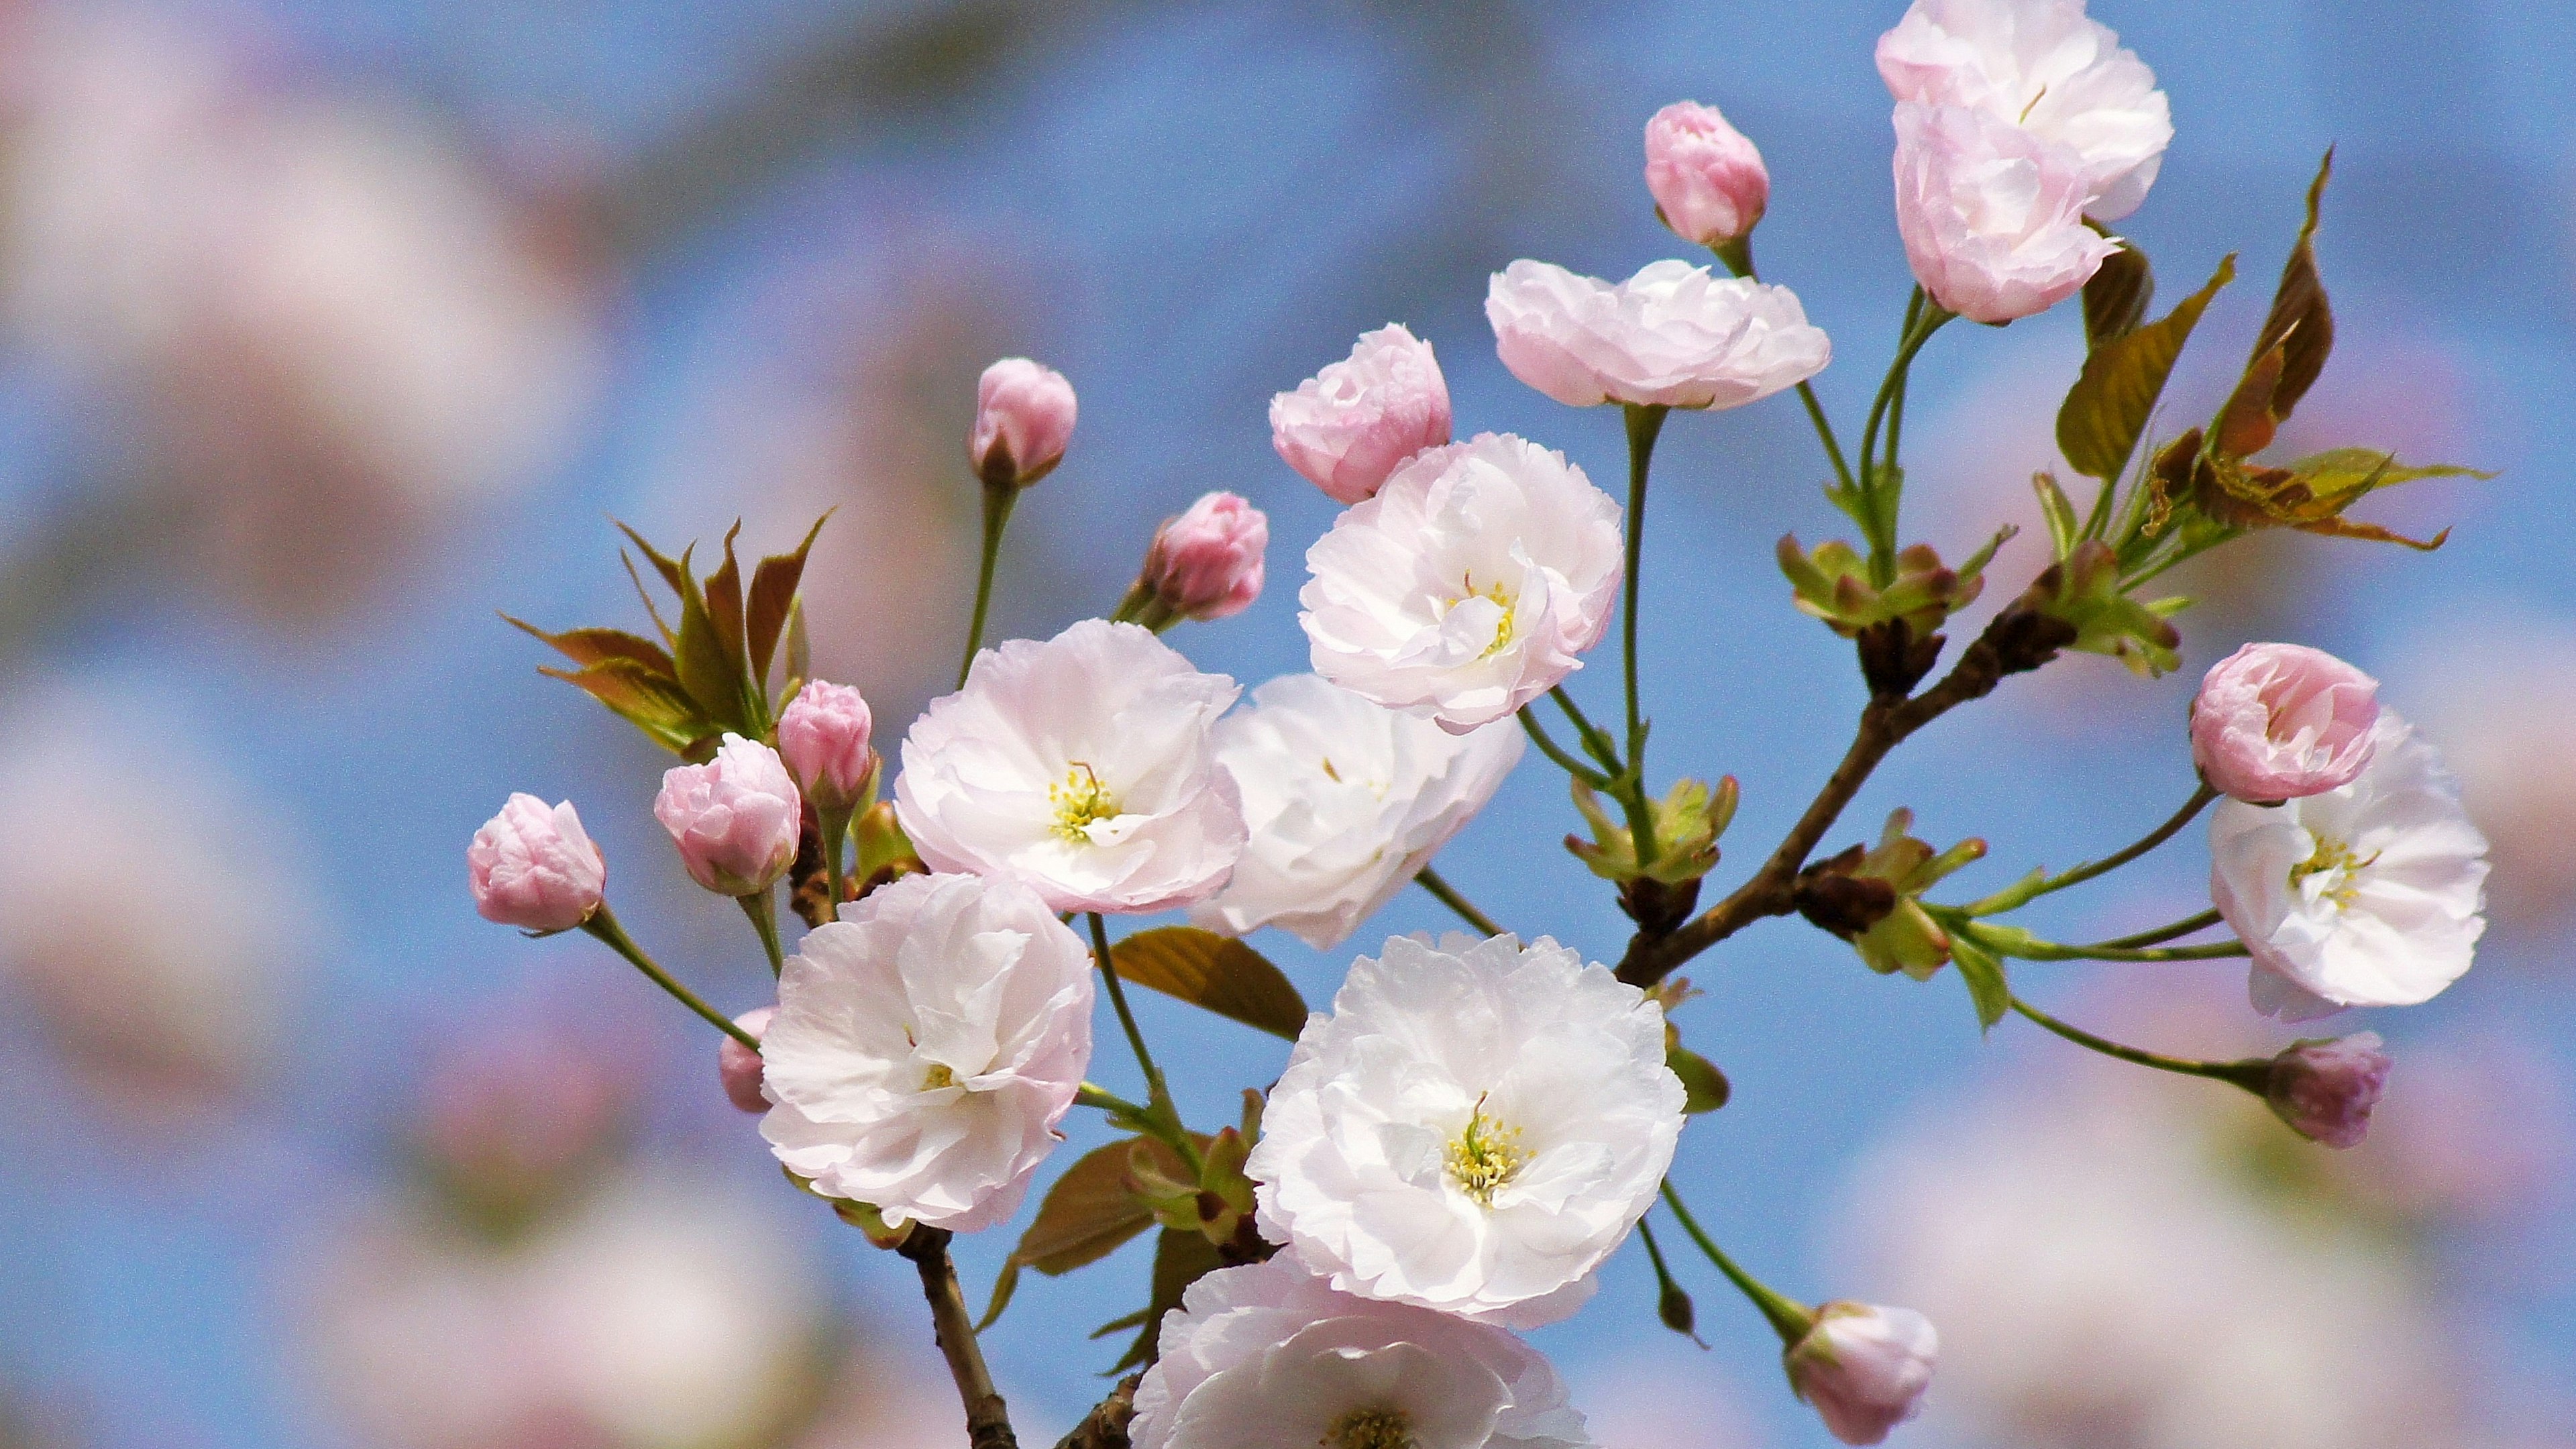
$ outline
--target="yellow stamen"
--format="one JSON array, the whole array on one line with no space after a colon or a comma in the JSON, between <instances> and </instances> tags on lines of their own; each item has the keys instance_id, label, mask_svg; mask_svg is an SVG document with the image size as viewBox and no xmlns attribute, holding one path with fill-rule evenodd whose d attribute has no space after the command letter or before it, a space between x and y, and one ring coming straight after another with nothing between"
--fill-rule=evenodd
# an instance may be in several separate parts
<instances>
[{"instance_id":1,"label":"yellow stamen","mask_svg":"<svg viewBox=\"0 0 2576 1449\"><path fill-rule=\"evenodd\" d=\"M1090 844L1088 827L1096 822L1114 818L1121 813L1120 806L1088 764L1076 760L1069 766L1064 783L1048 785L1048 797L1055 810L1055 822L1051 828L1055 835L1073 844Z\"/></svg>"},{"instance_id":2,"label":"yellow stamen","mask_svg":"<svg viewBox=\"0 0 2576 1449\"><path fill-rule=\"evenodd\" d=\"M1387 1409L1363 1409L1347 1414L1333 1424L1319 1444L1324 1449L1416 1449L1420 1442L1410 1429L1409 1418L1402 1411Z\"/></svg>"},{"instance_id":3,"label":"yellow stamen","mask_svg":"<svg viewBox=\"0 0 2576 1449\"><path fill-rule=\"evenodd\" d=\"M1494 1193L1511 1178L1527 1160L1520 1129L1500 1123L1482 1112L1484 1097L1480 1097L1463 1132L1448 1144L1444 1155L1447 1174L1452 1183L1481 1206L1490 1207Z\"/></svg>"},{"instance_id":4,"label":"yellow stamen","mask_svg":"<svg viewBox=\"0 0 2576 1449\"><path fill-rule=\"evenodd\" d=\"M2339 873L2340 878L2321 893L2340 908L2348 908L2355 903L2358 894L2357 873L2375 862L2380 856L2376 852L2366 859L2359 858L2348 844L2319 835L2312 855L2307 860L2291 867L2288 879L2292 890L2298 890L2307 877L2330 872Z\"/></svg>"},{"instance_id":5,"label":"yellow stamen","mask_svg":"<svg viewBox=\"0 0 2576 1449\"><path fill-rule=\"evenodd\" d=\"M926 1071L922 1091L940 1090L957 1086L957 1080L951 1067L943 1063L933 1063Z\"/></svg>"},{"instance_id":6,"label":"yellow stamen","mask_svg":"<svg viewBox=\"0 0 2576 1449\"><path fill-rule=\"evenodd\" d=\"M1447 600L1447 606L1453 608L1470 598L1483 597L1500 606L1501 616L1497 623L1495 637L1480 657L1491 658L1510 645L1515 633L1514 611L1516 600L1502 584L1496 583L1479 590L1473 583L1472 572L1462 577L1462 593Z\"/></svg>"}]
</instances>

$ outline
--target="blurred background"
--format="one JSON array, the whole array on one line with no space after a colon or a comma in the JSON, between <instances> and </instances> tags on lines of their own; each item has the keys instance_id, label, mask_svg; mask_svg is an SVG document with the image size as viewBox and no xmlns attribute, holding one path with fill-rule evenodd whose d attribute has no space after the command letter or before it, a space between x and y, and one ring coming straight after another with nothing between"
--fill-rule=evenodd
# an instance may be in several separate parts
<instances>
[{"instance_id":1,"label":"blurred background","mask_svg":"<svg viewBox=\"0 0 2576 1449\"><path fill-rule=\"evenodd\" d=\"M892 736L952 670L970 580L974 495L960 447L980 366L1022 352L1065 369L1083 397L1072 458L1023 504L1006 559L999 632L1043 635L1118 598L1154 521L1219 486L1270 510L1272 589L1248 615L1172 636L1200 665L1252 682L1305 667L1293 593L1333 506L1270 453L1264 404L1389 319L1441 349L1462 431L1519 430L1616 479L1618 419L1549 404L1500 369L1480 310L1486 273L1523 254L1612 277L1686 249L1656 225L1638 176L1644 118L1682 97L1718 104L1764 148L1775 182L1759 252L1838 342L1819 391L1851 428L1891 348L1908 280L1887 208L1888 102L1869 57L1898 0L1787 4L904 0L163 3L0 0L0 1445L10 1449L831 1449L963 1442L908 1270L782 1187L753 1127L714 1090L712 1036L584 937L526 943L472 914L462 846L511 789L579 802L635 933L729 1011L768 994L739 913L686 883L646 808L665 757L537 666L544 651L496 620L640 625L607 514L673 546L744 520L748 547L777 551L835 506L807 580L820 672L864 688ZM1956 981L1879 979L1803 924L1766 923L1696 962L1684 1033L1733 1076L1735 1103L1692 1127L1676 1176L1717 1236L1786 1292L1918 1306L1945 1339L1920 1445L2184 1449L2576 1445L2576 988L2576 748L2575 449L2549 420L2576 415L2576 11L2497 0L2098 0L2170 93L2179 134L2132 234L2177 296L2238 248L2247 261L2168 393L2169 418L2213 409L2254 330L2319 152L2339 146L2320 247L2342 337L2291 438L2502 470L2494 484L2422 484L2360 510L2407 532L2457 527L2438 555L2293 537L2238 546L2192 579L2183 675L2149 683L2080 655L1939 724L1884 769L1828 846L1911 804L1928 839L1990 838L1965 892L2131 840L2190 791L2182 712L2197 672L2247 638L2294 637L2354 658L2447 750L2494 845L2493 922L2477 971L2429 1007L2374 1015L2399 1064L2369 1144L2342 1155L2294 1141L2248 1099L2102 1064L2013 1020L1982 1041ZM1776 839L1839 754L1861 693L1846 647L1789 609L1771 541L1836 529L1805 420L1782 404L1674 420L1661 447L1647 582L1656 771L1743 779L1723 884ZM1744 1449L1828 1442L1780 1381L1770 1335L1709 1271L1684 1261L1708 1351L1658 1326L1643 1258L1626 1250L1578 1323L1542 1333L1609 1446ZM2063 315L1944 333L1915 373L1908 532L1954 552L2029 506L2081 330ZM1615 958L1626 922L1555 841L1576 822L1551 771L1529 764L1442 866L1510 924ZM1067 1280L1032 1279L986 1341L1027 1443L1049 1443L1097 1397L1118 1344L1078 1336L1143 1301L1142 1245ZM2268 1051L2288 1036L2245 1009L2241 965L2024 967L2032 997L2113 1034L2196 1056ZM1155 1000L1141 1006L1195 1118L1222 1121L1281 1045ZM2081 940L2187 915L2206 900L2199 832L2033 923ZM1319 1001L1345 966L1271 932L1259 941ZM970 1296L989 1286L1010 1232L960 1244ZM2039 566L2029 537L2003 552L1989 609ZM1384 913L1387 932L1447 924L1418 893Z\"/></svg>"}]
</instances>

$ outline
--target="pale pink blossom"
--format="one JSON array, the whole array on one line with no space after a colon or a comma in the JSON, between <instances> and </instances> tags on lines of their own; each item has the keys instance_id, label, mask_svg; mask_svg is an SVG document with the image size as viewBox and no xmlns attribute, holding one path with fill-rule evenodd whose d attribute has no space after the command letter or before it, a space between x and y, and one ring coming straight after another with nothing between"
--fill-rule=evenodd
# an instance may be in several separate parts
<instances>
[{"instance_id":1,"label":"pale pink blossom","mask_svg":"<svg viewBox=\"0 0 2576 1449\"><path fill-rule=\"evenodd\" d=\"M480 914L487 920L535 932L557 932L581 926L600 907L606 876L604 855L586 835L575 809L568 800L549 808L536 796L514 792L501 811L477 831L468 849L469 882Z\"/></svg>"},{"instance_id":2,"label":"pale pink blossom","mask_svg":"<svg viewBox=\"0 0 2576 1449\"><path fill-rule=\"evenodd\" d=\"M719 1039L719 1078L726 1097L735 1107L745 1112L765 1113L771 1105L763 1091L763 1060L761 1054L727 1034ZM773 1006L759 1008L735 1018L735 1024L758 1040L763 1037L777 1009Z\"/></svg>"},{"instance_id":3,"label":"pale pink blossom","mask_svg":"<svg viewBox=\"0 0 2576 1449\"><path fill-rule=\"evenodd\" d=\"M724 895L747 896L765 891L794 863L801 826L801 800L795 782L777 753L766 745L727 733L714 759L703 765L678 765L667 771L653 810L674 840L690 876L707 889Z\"/></svg>"},{"instance_id":4,"label":"pale pink blossom","mask_svg":"<svg viewBox=\"0 0 2576 1449\"><path fill-rule=\"evenodd\" d=\"M1026 487L1039 481L1060 462L1076 424L1078 408L1074 389L1061 373L1025 358L1005 358L988 366L979 379L977 411L968 442L969 457L979 476L989 485Z\"/></svg>"},{"instance_id":5,"label":"pale pink blossom","mask_svg":"<svg viewBox=\"0 0 2576 1449\"><path fill-rule=\"evenodd\" d=\"M1815 1408L1833 1436L1847 1445L1871 1445L1883 1442L1894 1427L1917 1414L1932 1377L1939 1346L1938 1332L1927 1318L1911 1310L1839 1301L1822 1305L1809 1332L1784 1355L1788 1373L1797 1395Z\"/></svg>"},{"instance_id":6,"label":"pale pink blossom","mask_svg":"<svg viewBox=\"0 0 2576 1449\"><path fill-rule=\"evenodd\" d=\"M2087 17L2083 0L1916 0L1902 20L1879 40L1875 57L1882 76L1897 101L1972 107L2075 152L2084 176L2087 214L2106 222L2126 217L2144 200L2173 134L2168 103L2150 68L2118 43L2117 33Z\"/></svg>"},{"instance_id":7,"label":"pale pink blossom","mask_svg":"<svg viewBox=\"0 0 2576 1449\"><path fill-rule=\"evenodd\" d=\"M1236 494L1221 491L1204 494L1188 510L1162 524L1149 547L1142 578L1162 606L1181 617L1200 620L1220 619L1239 613L1258 598L1264 583L1268 523L1264 513Z\"/></svg>"},{"instance_id":8,"label":"pale pink blossom","mask_svg":"<svg viewBox=\"0 0 2576 1449\"><path fill-rule=\"evenodd\" d=\"M1769 182L1767 171L1755 144L1729 124L1717 108L1687 101L1666 106L1651 118L1644 129L1645 182L1664 223L1681 237L1703 246L1718 247L1749 235L1766 210Z\"/></svg>"},{"instance_id":9,"label":"pale pink blossom","mask_svg":"<svg viewBox=\"0 0 2576 1449\"><path fill-rule=\"evenodd\" d=\"M818 680L806 682L776 721L777 751L806 798L823 810L847 810L864 797L873 782L878 761L871 747L872 711L861 693L854 688Z\"/></svg>"},{"instance_id":10,"label":"pale pink blossom","mask_svg":"<svg viewBox=\"0 0 2576 1449\"><path fill-rule=\"evenodd\" d=\"M2346 1037L2298 1041L2275 1056L2265 1098L2277 1115L2302 1135L2333 1148L2351 1148L2363 1142L2373 1109L2380 1099L2392 1063L2379 1036L2372 1031Z\"/></svg>"},{"instance_id":11,"label":"pale pink blossom","mask_svg":"<svg viewBox=\"0 0 2576 1449\"><path fill-rule=\"evenodd\" d=\"M2037 313L2078 292L2117 245L2083 224L2086 178L2077 153L1981 110L1903 102L1896 107L1895 195L1898 225L1916 278L1936 304L1978 322L2001 323Z\"/></svg>"},{"instance_id":12,"label":"pale pink blossom","mask_svg":"<svg viewBox=\"0 0 2576 1449\"><path fill-rule=\"evenodd\" d=\"M2211 787L2240 800L2263 803L2318 794L2350 783L2369 764L2378 713L2376 679L2323 651L2292 644L2251 643L2209 669L2190 712L2190 731L2195 762Z\"/></svg>"},{"instance_id":13,"label":"pale pink blossom","mask_svg":"<svg viewBox=\"0 0 2576 1449\"><path fill-rule=\"evenodd\" d=\"M1548 264L1523 258L1490 279L1486 308L1501 359L1518 379L1560 403L1584 407L1607 402L1721 410L1745 405L1806 380L1828 365L1832 349L1824 331L1809 325L1797 297L1788 289L1739 278L1714 279L1708 270L1676 260L1655 261L1617 285Z\"/></svg>"},{"instance_id":14,"label":"pale pink blossom","mask_svg":"<svg viewBox=\"0 0 2576 1449\"><path fill-rule=\"evenodd\" d=\"M1451 441L1452 412L1448 392L1431 345L1395 323L1359 337L1347 359L1328 365L1293 391L1275 394L1270 407L1273 447L1289 465L1335 500L1352 505L1372 496L1395 469L1419 452Z\"/></svg>"}]
</instances>

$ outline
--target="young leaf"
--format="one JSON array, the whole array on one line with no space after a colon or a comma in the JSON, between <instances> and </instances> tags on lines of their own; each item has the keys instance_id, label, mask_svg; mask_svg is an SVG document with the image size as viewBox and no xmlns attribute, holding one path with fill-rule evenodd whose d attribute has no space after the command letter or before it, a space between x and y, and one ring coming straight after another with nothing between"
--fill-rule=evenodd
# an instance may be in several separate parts
<instances>
[{"instance_id":1,"label":"young leaf","mask_svg":"<svg viewBox=\"0 0 2576 1449\"><path fill-rule=\"evenodd\" d=\"M686 753L692 744L710 734L713 726L699 712L696 702L673 681L632 659L610 658L576 672L541 666L540 673L572 683L642 730L658 744L677 753Z\"/></svg>"},{"instance_id":2,"label":"young leaf","mask_svg":"<svg viewBox=\"0 0 2576 1449\"><path fill-rule=\"evenodd\" d=\"M615 524L650 561L669 587L676 593L685 595L689 591L685 584L685 567L683 562L664 555L631 526L612 519Z\"/></svg>"},{"instance_id":3,"label":"young leaf","mask_svg":"<svg viewBox=\"0 0 2576 1449\"><path fill-rule=\"evenodd\" d=\"M1186 1167L1169 1147L1144 1139L1120 1139L1090 1152L1070 1166L1045 1195L1038 1212L998 1274L990 1303L978 1329L989 1327L1008 1305L1023 1267L1056 1277L1100 1259L1153 1225L1153 1212L1126 1187L1130 1157L1141 1145L1165 1175L1186 1176Z\"/></svg>"},{"instance_id":4,"label":"young leaf","mask_svg":"<svg viewBox=\"0 0 2576 1449\"><path fill-rule=\"evenodd\" d=\"M680 562L682 584L680 629L675 661L679 678L706 717L723 728L740 733L750 729L744 711L741 679L721 641L706 602L688 572L686 554Z\"/></svg>"},{"instance_id":5,"label":"young leaf","mask_svg":"<svg viewBox=\"0 0 2576 1449\"><path fill-rule=\"evenodd\" d=\"M615 658L628 659L676 683L676 668L670 654L659 645L627 632L606 628L579 628L552 634L513 616L501 614L505 621L551 646L581 666L590 666Z\"/></svg>"},{"instance_id":6,"label":"young leaf","mask_svg":"<svg viewBox=\"0 0 2576 1449\"><path fill-rule=\"evenodd\" d=\"M2056 427L2059 450L2080 473L2107 481L2120 476L2146 425L2177 358L2211 299L2235 277L2235 257L2225 257L2211 280L2156 323L2133 330L2089 352L2078 379L2061 406Z\"/></svg>"},{"instance_id":7,"label":"young leaf","mask_svg":"<svg viewBox=\"0 0 2576 1449\"><path fill-rule=\"evenodd\" d=\"M785 645L787 678L791 683L807 681L812 677L810 641L800 597L789 606Z\"/></svg>"},{"instance_id":8,"label":"young leaf","mask_svg":"<svg viewBox=\"0 0 2576 1449\"><path fill-rule=\"evenodd\" d=\"M716 642L725 655L728 670L742 693L743 711L747 720L759 713L752 702L760 694L751 681L745 644L742 582L734 545L742 526L738 519L723 538L723 560L719 569L706 580L703 593Z\"/></svg>"},{"instance_id":9,"label":"young leaf","mask_svg":"<svg viewBox=\"0 0 2576 1449\"><path fill-rule=\"evenodd\" d=\"M2275 298L2249 357L2249 368L2258 364L2277 347L2284 353L2283 365L2269 401L2272 420L2285 421L2322 371L2334 341L2334 323L2314 252L2314 236L2318 226L2321 197L2331 173L2333 150L2329 148L2307 193L2305 218L2285 265Z\"/></svg>"},{"instance_id":10,"label":"young leaf","mask_svg":"<svg viewBox=\"0 0 2576 1449\"><path fill-rule=\"evenodd\" d=\"M2144 319L2154 293L2154 276L2146 254L2126 238L2115 238L2120 248L2106 258L2083 289L2082 304L2088 352L2095 351L2136 329Z\"/></svg>"},{"instance_id":11,"label":"young leaf","mask_svg":"<svg viewBox=\"0 0 2576 1449\"><path fill-rule=\"evenodd\" d=\"M746 629L751 677L757 684L766 682L777 646L788 623L791 606L795 602L807 556L812 545L831 513L826 511L792 553L764 558L754 571L746 602Z\"/></svg>"},{"instance_id":12,"label":"young leaf","mask_svg":"<svg viewBox=\"0 0 2576 1449\"><path fill-rule=\"evenodd\" d=\"M1684 1109L1686 1114L1699 1114L1717 1110L1725 1105L1732 1095L1730 1085L1720 1069L1703 1057L1677 1044L1667 1046L1667 1065L1682 1081L1686 1094Z\"/></svg>"},{"instance_id":13,"label":"young leaf","mask_svg":"<svg viewBox=\"0 0 2576 1449\"><path fill-rule=\"evenodd\" d=\"M1278 968L1243 942L1195 927L1170 926L1132 934L1112 947L1112 959L1120 978L1185 1000L1215 1013L1294 1042L1303 1029L1309 1011L1298 992Z\"/></svg>"},{"instance_id":14,"label":"young leaf","mask_svg":"<svg viewBox=\"0 0 2576 1449\"><path fill-rule=\"evenodd\" d=\"M1971 995L1981 1029L1989 1029L2009 1011L2010 993L2003 961L1973 939L1973 930L1962 930L1951 933L1952 960Z\"/></svg>"},{"instance_id":15,"label":"young leaf","mask_svg":"<svg viewBox=\"0 0 2576 1449\"><path fill-rule=\"evenodd\" d=\"M2032 481L2051 540L2053 558L2063 560L2068 556L2079 540L2080 525L2071 502L2051 474L2045 471L2033 474Z\"/></svg>"}]
</instances>

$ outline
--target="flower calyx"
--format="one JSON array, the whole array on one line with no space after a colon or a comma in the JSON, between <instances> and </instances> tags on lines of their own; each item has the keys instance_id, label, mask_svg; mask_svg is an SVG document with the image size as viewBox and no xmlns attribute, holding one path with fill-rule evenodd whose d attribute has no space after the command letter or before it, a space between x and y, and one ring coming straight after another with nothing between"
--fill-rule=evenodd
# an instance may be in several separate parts
<instances>
[{"instance_id":1,"label":"flower calyx","mask_svg":"<svg viewBox=\"0 0 2576 1449\"><path fill-rule=\"evenodd\" d=\"M1735 777L1723 776L1714 786L1695 779L1678 780L1662 799L1645 801L1656 850L1653 861L1640 867L1631 828L1609 817L1596 793L1580 779L1570 782L1573 801L1592 833L1592 841L1570 833L1565 846L1597 876L1627 887L1643 881L1674 888L1687 886L1695 900L1698 883L1719 861L1717 841L1732 820L1740 797ZM1662 898L1672 893L1644 893Z\"/></svg>"},{"instance_id":2,"label":"flower calyx","mask_svg":"<svg viewBox=\"0 0 2576 1449\"><path fill-rule=\"evenodd\" d=\"M1901 808L1890 815L1879 843L1873 847L1856 846L1802 870L1792 890L1796 910L1813 924L1853 944L1865 964L1882 975L1901 971L1919 980L1927 979L1950 959L1951 939L1920 899L1922 893L1948 875L1985 855L1984 841L1973 837L1936 853L1928 843L1910 836L1913 812Z\"/></svg>"},{"instance_id":3,"label":"flower calyx","mask_svg":"<svg viewBox=\"0 0 2576 1449\"><path fill-rule=\"evenodd\" d=\"M1947 619L1974 602L1983 590L1985 565L2014 530L2005 528L1957 569L1946 566L1935 549L1920 543L1896 554L1893 578L1884 585L1872 585L1867 557L1839 539L1806 551L1793 534L1782 537L1777 547L1778 564L1792 585L1795 607L1858 644L1862 669L1875 699L1903 699L1937 662L1944 642L1940 631Z\"/></svg>"},{"instance_id":4,"label":"flower calyx","mask_svg":"<svg viewBox=\"0 0 2576 1449\"><path fill-rule=\"evenodd\" d=\"M2121 565L2114 549L2099 540L2085 540L2040 575L2023 595L1998 616L1991 638L2011 619L2021 622L2026 638L2019 652L2036 660L2019 664L2019 669L2036 668L2063 647L2117 658L2141 677L2154 677L2179 666L2180 634L2167 620L2190 604L2189 598L2174 597L2142 602L2131 597L2123 586ZM2004 673L2018 672L2009 659Z\"/></svg>"}]
</instances>

